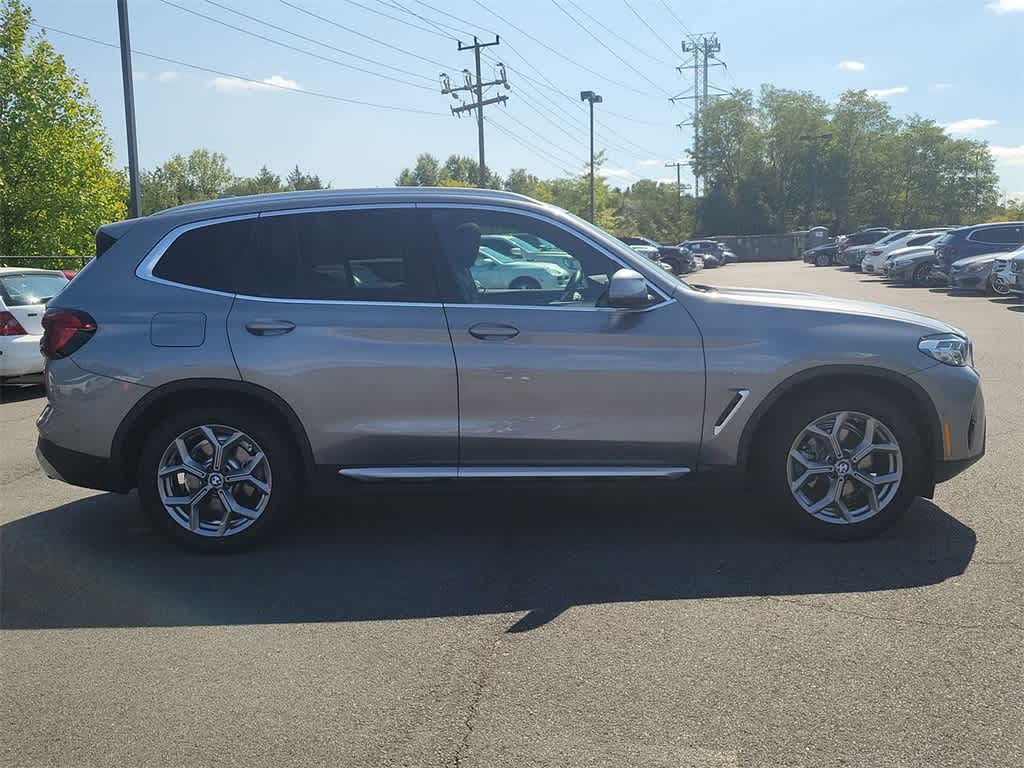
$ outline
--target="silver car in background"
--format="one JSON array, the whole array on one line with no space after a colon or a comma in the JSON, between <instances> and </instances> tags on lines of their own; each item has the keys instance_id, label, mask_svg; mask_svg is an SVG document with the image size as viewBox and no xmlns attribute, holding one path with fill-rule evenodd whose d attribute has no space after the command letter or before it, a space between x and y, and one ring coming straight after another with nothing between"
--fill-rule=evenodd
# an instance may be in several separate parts
<instances>
[{"instance_id":1,"label":"silver car in background","mask_svg":"<svg viewBox=\"0 0 1024 768\"><path fill-rule=\"evenodd\" d=\"M100 228L94 262L49 305L43 322L48 402L38 420L38 457L48 474L79 486L124 492L137 487L141 507L160 528L190 546L218 550L242 545L292 518L313 488L346 496L359 482L449 479L483 480L629 478L684 485L694 481L752 485L786 523L818 536L845 540L875 534L893 522L912 502L979 459L985 451L985 407L970 338L943 322L902 310L868 303L769 290L714 289L687 285L596 227L562 210L515 194L488 190L402 188L288 193L199 203ZM480 290L473 273L484 233L535 235L576 259L582 268L557 288Z\"/></svg>"}]
</instances>

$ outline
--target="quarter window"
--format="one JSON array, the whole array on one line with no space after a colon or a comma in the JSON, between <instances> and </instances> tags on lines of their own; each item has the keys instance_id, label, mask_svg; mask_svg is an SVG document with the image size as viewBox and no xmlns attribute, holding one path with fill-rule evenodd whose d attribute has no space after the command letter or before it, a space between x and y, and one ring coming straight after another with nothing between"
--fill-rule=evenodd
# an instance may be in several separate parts
<instances>
[{"instance_id":1,"label":"quarter window","mask_svg":"<svg viewBox=\"0 0 1024 768\"><path fill-rule=\"evenodd\" d=\"M976 231L970 239L980 242L996 244L1015 244L1020 242L1020 228L1008 226L1006 227L998 227Z\"/></svg>"},{"instance_id":2,"label":"quarter window","mask_svg":"<svg viewBox=\"0 0 1024 768\"><path fill-rule=\"evenodd\" d=\"M429 249L424 246L423 229L417 224L427 216L412 209L371 209L367 210L333 211L264 216L259 219L256 231L257 246L253 263L240 278L240 293L258 297L331 301L336 300L414 302L435 302L439 299Z\"/></svg>"},{"instance_id":3,"label":"quarter window","mask_svg":"<svg viewBox=\"0 0 1024 768\"><path fill-rule=\"evenodd\" d=\"M582 240L551 223L518 214L466 209L433 211L433 221L440 252L439 263L444 300L454 303L474 303L542 306L594 307L602 305L611 275L623 266ZM502 244L516 243L515 248L501 249ZM545 243L544 248L532 246L536 242Z\"/></svg>"},{"instance_id":4,"label":"quarter window","mask_svg":"<svg viewBox=\"0 0 1024 768\"><path fill-rule=\"evenodd\" d=\"M191 286L227 292L235 292L235 278L239 271L245 268L252 230L255 218L207 225L188 230L177 237L160 258L153 270L153 275L164 280Z\"/></svg>"}]
</instances>

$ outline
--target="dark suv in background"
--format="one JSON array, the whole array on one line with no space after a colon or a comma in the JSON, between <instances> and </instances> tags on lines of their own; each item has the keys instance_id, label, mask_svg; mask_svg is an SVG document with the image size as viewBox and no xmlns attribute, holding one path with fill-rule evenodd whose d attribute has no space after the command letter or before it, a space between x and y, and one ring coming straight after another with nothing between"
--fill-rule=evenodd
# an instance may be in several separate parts
<instances>
[{"instance_id":1,"label":"dark suv in background","mask_svg":"<svg viewBox=\"0 0 1024 768\"><path fill-rule=\"evenodd\" d=\"M677 246L661 244L648 238L633 236L626 236L619 239L627 245L643 245L657 248L661 262L669 266L674 274L688 274L696 269L696 260L693 254L689 249Z\"/></svg>"},{"instance_id":2,"label":"dark suv in background","mask_svg":"<svg viewBox=\"0 0 1024 768\"><path fill-rule=\"evenodd\" d=\"M950 231L940 239L936 245L936 252L938 260L938 269L948 274L952 263L970 257L990 253L1013 251L1024 243L1024 221L983 224L959 228Z\"/></svg>"},{"instance_id":3,"label":"dark suv in background","mask_svg":"<svg viewBox=\"0 0 1024 768\"><path fill-rule=\"evenodd\" d=\"M887 228L879 227L864 229L849 235L839 243L838 248L837 261L842 264L847 263L845 259L845 252L852 247L871 244L875 243L885 237L892 231Z\"/></svg>"}]
</instances>

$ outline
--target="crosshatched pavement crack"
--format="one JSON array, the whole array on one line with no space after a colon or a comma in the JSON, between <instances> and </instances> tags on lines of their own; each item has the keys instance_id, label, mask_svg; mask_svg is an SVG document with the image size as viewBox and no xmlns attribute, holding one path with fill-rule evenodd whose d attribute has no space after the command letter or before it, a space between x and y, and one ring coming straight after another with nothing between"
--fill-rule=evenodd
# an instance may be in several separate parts
<instances>
[{"instance_id":1,"label":"crosshatched pavement crack","mask_svg":"<svg viewBox=\"0 0 1024 768\"><path fill-rule=\"evenodd\" d=\"M469 748L469 743L476 724L480 706L486 686L488 677L492 670L495 658L504 632L501 628L505 621L505 617L498 617L488 652L481 660L481 664L473 690L471 699L464 720L461 738L452 759L451 765L455 768L460 768Z\"/></svg>"}]
</instances>

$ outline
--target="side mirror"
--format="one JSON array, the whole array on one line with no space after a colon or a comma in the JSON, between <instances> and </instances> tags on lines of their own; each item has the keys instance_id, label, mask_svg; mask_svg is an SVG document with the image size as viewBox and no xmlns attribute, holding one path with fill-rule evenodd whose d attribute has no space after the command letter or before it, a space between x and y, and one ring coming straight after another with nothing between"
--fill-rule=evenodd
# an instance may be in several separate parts
<instances>
[{"instance_id":1,"label":"side mirror","mask_svg":"<svg viewBox=\"0 0 1024 768\"><path fill-rule=\"evenodd\" d=\"M649 304L649 298L647 281L640 273L629 269L620 269L613 274L609 283L608 292L608 306L619 308L643 308Z\"/></svg>"},{"instance_id":2,"label":"side mirror","mask_svg":"<svg viewBox=\"0 0 1024 768\"><path fill-rule=\"evenodd\" d=\"M523 253L522 249L514 245L510 250L510 256L514 258L522 258L524 254Z\"/></svg>"}]
</instances>

